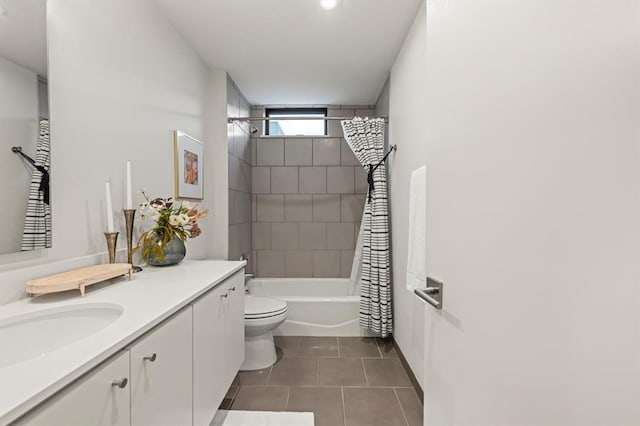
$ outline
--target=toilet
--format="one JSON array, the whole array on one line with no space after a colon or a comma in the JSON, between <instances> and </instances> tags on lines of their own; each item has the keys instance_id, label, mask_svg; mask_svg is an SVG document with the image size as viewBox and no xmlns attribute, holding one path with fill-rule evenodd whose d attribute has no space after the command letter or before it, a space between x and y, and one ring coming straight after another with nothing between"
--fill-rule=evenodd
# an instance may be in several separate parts
<instances>
[{"instance_id":1,"label":"toilet","mask_svg":"<svg viewBox=\"0 0 640 426\"><path fill-rule=\"evenodd\" d=\"M243 371L256 370L266 368L274 364L277 360L272 331L286 320L287 312L287 306L286 302L276 299L251 295L246 295L245 300L245 314L244 318L245 326L245 359L240 369Z\"/></svg>"}]
</instances>

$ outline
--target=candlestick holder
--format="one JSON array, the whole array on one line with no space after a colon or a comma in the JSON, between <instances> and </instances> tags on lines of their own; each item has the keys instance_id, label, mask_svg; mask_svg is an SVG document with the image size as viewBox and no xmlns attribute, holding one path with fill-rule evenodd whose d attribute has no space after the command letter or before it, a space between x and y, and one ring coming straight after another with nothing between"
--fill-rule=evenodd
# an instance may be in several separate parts
<instances>
[{"instance_id":1,"label":"candlestick holder","mask_svg":"<svg viewBox=\"0 0 640 426\"><path fill-rule=\"evenodd\" d=\"M139 266L133 265L133 232L136 209L123 209L124 214L125 218L126 227L127 245L127 262L132 265L134 273L142 271L142 268Z\"/></svg>"},{"instance_id":2,"label":"candlestick holder","mask_svg":"<svg viewBox=\"0 0 640 426\"><path fill-rule=\"evenodd\" d=\"M109 263L111 264L115 263L115 261L116 245L119 232L105 232L104 234L106 239L108 251L109 259Z\"/></svg>"}]
</instances>

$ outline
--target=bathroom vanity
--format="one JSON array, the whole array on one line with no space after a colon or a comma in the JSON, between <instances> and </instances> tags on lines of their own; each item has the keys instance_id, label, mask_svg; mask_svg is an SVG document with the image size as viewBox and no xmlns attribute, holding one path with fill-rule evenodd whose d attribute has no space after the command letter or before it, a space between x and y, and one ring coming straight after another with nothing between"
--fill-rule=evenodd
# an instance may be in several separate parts
<instances>
[{"instance_id":1,"label":"bathroom vanity","mask_svg":"<svg viewBox=\"0 0 640 426\"><path fill-rule=\"evenodd\" d=\"M0 307L0 328L31 321L40 322L45 334L59 333L66 345L49 350L37 344L37 354L30 353L30 334L13 342L2 341L2 346L16 344L23 359L5 357L0 372L0 425L208 425L211 420L244 359L244 262L210 261L188 261L170 268L148 268L130 281L126 279L90 290L83 298L76 293L25 299ZM67 337L76 328L67 322L76 314L79 328L91 332ZM55 325L64 320L67 324L59 330L47 328L47 323ZM95 330L90 329L92 323L99 323Z\"/></svg>"}]
</instances>

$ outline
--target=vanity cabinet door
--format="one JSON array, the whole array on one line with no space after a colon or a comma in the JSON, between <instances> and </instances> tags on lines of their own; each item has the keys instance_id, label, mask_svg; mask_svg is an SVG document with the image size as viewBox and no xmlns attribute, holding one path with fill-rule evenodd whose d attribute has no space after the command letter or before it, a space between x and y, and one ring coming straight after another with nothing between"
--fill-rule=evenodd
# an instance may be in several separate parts
<instances>
[{"instance_id":1,"label":"vanity cabinet door","mask_svg":"<svg viewBox=\"0 0 640 426\"><path fill-rule=\"evenodd\" d=\"M239 370L244 360L244 295L244 274L236 274L228 280L227 286L229 293L227 300L228 305L226 315L225 331L226 335L226 349L225 360L227 377L227 381L230 385Z\"/></svg>"},{"instance_id":2,"label":"vanity cabinet door","mask_svg":"<svg viewBox=\"0 0 640 426\"><path fill-rule=\"evenodd\" d=\"M124 351L101 365L66 388L15 423L17 425L42 426L130 426L130 410L129 353Z\"/></svg>"},{"instance_id":3,"label":"vanity cabinet door","mask_svg":"<svg viewBox=\"0 0 640 426\"><path fill-rule=\"evenodd\" d=\"M145 425L158 426L192 425L192 308L189 306L152 330L130 347L131 379L131 422L133 426Z\"/></svg>"},{"instance_id":4,"label":"vanity cabinet door","mask_svg":"<svg viewBox=\"0 0 640 426\"><path fill-rule=\"evenodd\" d=\"M209 425L225 395L229 385L226 372L225 361L226 332L225 327L228 304L226 302L229 296L228 283L225 282L201 297L193 305L193 351L194 368L193 372L194 388L194 426Z\"/></svg>"}]
</instances>

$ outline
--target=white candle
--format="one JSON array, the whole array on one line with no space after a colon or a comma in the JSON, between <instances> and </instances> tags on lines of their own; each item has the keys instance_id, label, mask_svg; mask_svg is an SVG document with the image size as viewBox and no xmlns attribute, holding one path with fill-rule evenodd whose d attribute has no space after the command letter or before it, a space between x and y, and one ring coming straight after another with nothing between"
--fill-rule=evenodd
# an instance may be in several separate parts
<instances>
[{"instance_id":1,"label":"white candle","mask_svg":"<svg viewBox=\"0 0 640 426\"><path fill-rule=\"evenodd\" d=\"M126 209L133 209L132 191L131 174L131 162L127 160L126 169Z\"/></svg>"},{"instance_id":2,"label":"white candle","mask_svg":"<svg viewBox=\"0 0 640 426\"><path fill-rule=\"evenodd\" d=\"M112 202L110 181L106 181L106 201L107 223L107 232L111 233L115 232L115 227L114 222Z\"/></svg>"}]
</instances>

